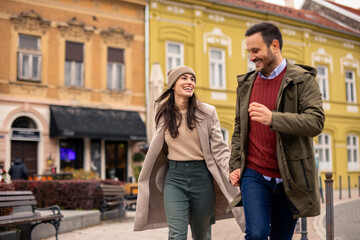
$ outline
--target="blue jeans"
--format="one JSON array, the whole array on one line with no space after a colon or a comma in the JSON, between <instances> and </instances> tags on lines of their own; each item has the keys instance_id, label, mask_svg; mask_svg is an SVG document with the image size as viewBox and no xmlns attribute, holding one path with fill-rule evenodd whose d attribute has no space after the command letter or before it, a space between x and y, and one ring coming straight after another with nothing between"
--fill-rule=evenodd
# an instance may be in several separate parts
<instances>
[{"instance_id":1,"label":"blue jeans","mask_svg":"<svg viewBox=\"0 0 360 240\"><path fill-rule=\"evenodd\" d=\"M211 224L214 223L214 214L215 196L212 176L208 170L205 161L173 161L169 160L169 169L166 178L164 188L164 203L167 221L169 229L169 240L187 240L188 223L190 224L193 240L211 240Z\"/></svg>"},{"instance_id":2,"label":"blue jeans","mask_svg":"<svg viewBox=\"0 0 360 240\"><path fill-rule=\"evenodd\" d=\"M276 184L276 180L273 178L269 181L256 171L249 168L245 168L241 177L241 186L240 184L246 224L245 239L248 240L267 240L268 236L273 240L291 240L292 238L297 219L293 218L289 205L289 201L284 190L283 183Z\"/></svg>"}]
</instances>

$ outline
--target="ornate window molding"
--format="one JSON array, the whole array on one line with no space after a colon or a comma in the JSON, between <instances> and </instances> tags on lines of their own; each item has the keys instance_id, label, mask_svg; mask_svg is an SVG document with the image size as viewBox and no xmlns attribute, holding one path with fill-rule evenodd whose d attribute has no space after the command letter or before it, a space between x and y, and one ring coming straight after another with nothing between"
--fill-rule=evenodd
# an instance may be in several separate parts
<instances>
[{"instance_id":1,"label":"ornate window molding","mask_svg":"<svg viewBox=\"0 0 360 240\"><path fill-rule=\"evenodd\" d=\"M103 38L105 44L124 45L129 46L132 41L134 38L134 34L128 33L126 33L124 29L118 26L115 26L111 27L107 30L102 30L100 33Z\"/></svg>"},{"instance_id":2,"label":"ornate window molding","mask_svg":"<svg viewBox=\"0 0 360 240\"><path fill-rule=\"evenodd\" d=\"M333 59L331 55L327 54L323 48L318 48L320 49L316 52L313 52L311 56L312 66L315 66L317 62L318 63L320 63L331 66L330 67L331 73L333 73Z\"/></svg>"},{"instance_id":3,"label":"ornate window molding","mask_svg":"<svg viewBox=\"0 0 360 240\"><path fill-rule=\"evenodd\" d=\"M217 45L223 47L227 47L228 49L228 54L230 58L232 55L232 41L230 37L223 34L220 28L214 28L212 32L204 33L203 38L203 50L205 55L207 51L207 45L210 44Z\"/></svg>"},{"instance_id":4,"label":"ornate window molding","mask_svg":"<svg viewBox=\"0 0 360 240\"><path fill-rule=\"evenodd\" d=\"M70 38L81 41L86 41L90 40L90 38L94 31L94 27L87 26L82 22L76 19L76 17L73 17L73 18L67 21L67 23L62 22L58 23L58 27L61 33L61 36L66 38Z\"/></svg>"},{"instance_id":5,"label":"ornate window molding","mask_svg":"<svg viewBox=\"0 0 360 240\"><path fill-rule=\"evenodd\" d=\"M50 25L51 21L43 19L40 15L33 10L29 12L22 12L19 14L15 14L10 17L10 19L14 24L14 28L16 31L20 31L20 30L24 31L28 31L35 34L41 34L39 35L45 34Z\"/></svg>"},{"instance_id":6,"label":"ornate window molding","mask_svg":"<svg viewBox=\"0 0 360 240\"><path fill-rule=\"evenodd\" d=\"M348 53L344 58L343 56L340 60L341 66L341 74L344 74L344 69L348 68L352 68L356 69L358 77L359 75L360 77L360 70L359 61L358 61L353 57L351 53Z\"/></svg>"}]
</instances>

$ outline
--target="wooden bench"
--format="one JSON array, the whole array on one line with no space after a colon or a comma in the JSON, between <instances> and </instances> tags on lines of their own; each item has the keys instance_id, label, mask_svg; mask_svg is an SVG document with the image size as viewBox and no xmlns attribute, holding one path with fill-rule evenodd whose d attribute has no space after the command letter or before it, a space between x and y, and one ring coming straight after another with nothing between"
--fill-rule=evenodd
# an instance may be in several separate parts
<instances>
[{"instance_id":1,"label":"wooden bench","mask_svg":"<svg viewBox=\"0 0 360 240\"><path fill-rule=\"evenodd\" d=\"M28 211L22 211L18 212L14 211L10 215L0 216L0 227L15 226L19 225L30 224L30 230L28 234L27 239L31 240L31 234L33 229L38 225L42 223L48 223L52 224L55 228L56 232L56 239L58 239L58 232L61 220L63 216L60 212L60 209L57 205L46 208L39 208L35 207L37 203L36 199L31 191L0 191L0 208L11 208L15 210L16 207L28 208ZM38 212L44 210L51 210L53 214L42 215Z\"/></svg>"},{"instance_id":2,"label":"wooden bench","mask_svg":"<svg viewBox=\"0 0 360 240\"><path fill-rule=\"evenodd\" d=\"M124 187L117 185L105 185L103 184L99 186L102 192L103 202L101 205L100 209L102 217L103 220L104 218L104 212L105 212L112 209L118 208L120 218L123 216L126 210L133 211L137 210L136 209L137 194L132 193L136 190L137 190L137 186L135 187L136 186L131 187L130 194L127 194L124 188Z\"/></svg>"}]
</instances>

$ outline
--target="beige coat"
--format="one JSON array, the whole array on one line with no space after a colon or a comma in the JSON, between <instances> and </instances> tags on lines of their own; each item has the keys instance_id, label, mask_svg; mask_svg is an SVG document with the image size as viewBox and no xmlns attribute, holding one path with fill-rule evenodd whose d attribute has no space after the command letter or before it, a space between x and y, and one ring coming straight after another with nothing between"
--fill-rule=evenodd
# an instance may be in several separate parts
<instances>
[{"instance_id":1,"label":"beige coat","mask_svg":"<svg viewBox=\"0 0 360 240\"><path fill-rule=\"evenodd\" d=\"M226 214L226 209L228 205L240 191L238 187L233 187L229 181L229 174L228 165L230 154L228 147L223 140L220 126L215 107L204 103L199 102L197 106L210 116L205 116L198 112L196 116L201 119L196 125L200 142L206 163L209 170L213 177L216 197L215 214L215 219L221 219L234 217L242 230L246 230L242 208L238 207L233 208L229 214ZM167 151L167 147L164 140L164 128L158 127L153 137L140 174L138 184L139 188L134 226L134 231L165 227L167 226L163 200L163 188L168 166Z\"/></svg>"}]
</instances>

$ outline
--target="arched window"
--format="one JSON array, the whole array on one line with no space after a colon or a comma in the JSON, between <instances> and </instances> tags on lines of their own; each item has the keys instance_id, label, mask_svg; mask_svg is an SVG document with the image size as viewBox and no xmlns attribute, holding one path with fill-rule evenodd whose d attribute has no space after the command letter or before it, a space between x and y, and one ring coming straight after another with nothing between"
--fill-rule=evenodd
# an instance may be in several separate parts
<instances>
[{"instance_id":1,"label":"arched window","mask_svg":"<svg viewBox=\"0 0 360 240\"><path fill-rule=\"evenodd\" d=\"M15 120L12 125L11 127L14 128L29 128L36 129L37 127L34 121L31 119L27 117L20 117L16 119Z\"/></svg>"},{"instance_id":2,"label":"arched window","mask_svg":"<svg viewBox=\"0 0 360 240\"><path fill-rule=\"evenodd\" d=\"M331 143L331 135L324 133L322 134L320 134L318 138L318 143L317 148L318 146L319 162L319 170L322 171L328 170L332 170L332 162Z\"/></svg>"},{"instance_id":3,"label":"arched window","mask_svg":"<svg viewBox=\"0 0 360 240\"><path fill-rule=\"evenodd\" d=\"M347 135L347 151L348 169L350 171L358 171L359 169L359 137L356 135Z\"/></svg>"}]
</instances>

